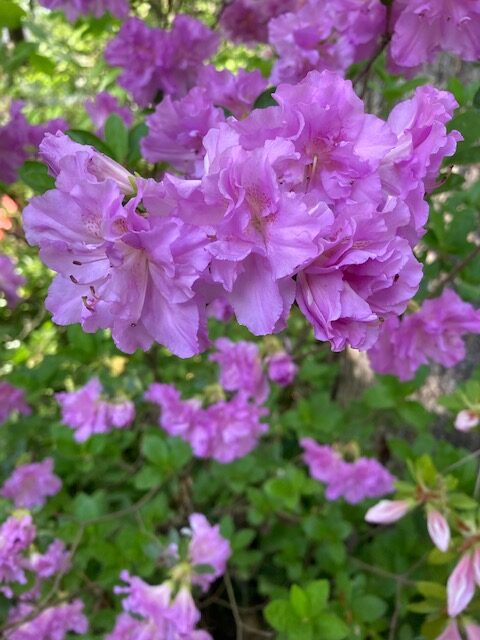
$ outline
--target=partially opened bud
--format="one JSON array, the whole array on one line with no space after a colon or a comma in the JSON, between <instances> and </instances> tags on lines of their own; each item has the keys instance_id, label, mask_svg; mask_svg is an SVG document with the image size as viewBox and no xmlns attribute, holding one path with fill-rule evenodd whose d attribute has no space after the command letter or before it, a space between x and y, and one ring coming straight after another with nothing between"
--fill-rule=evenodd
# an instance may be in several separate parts
<instances>
[{"instance_id":1,"label":"partially opened bud","mask_svg":"<svg viewBox=\"0 0 480 640\"><path fill-rule=\"evenodd\" d=\"M452 620L447 626L440 636L437 637L436 640L462 640L456 621Z\"/></svg>"},{"instance_id":2,"label":"partially opened bud","mask_svg":"<svg viewBox=\"0 0 480 640\"><path fill-rule=\"evenodd\" d=\"M450 529L447 521L443 515L438 511L434 510L429 510L427 516L427 526L430 537L435 546L442 552L446 552L448 549L450 541Z\"/></svg>"},{"instance_id":3,"label":"partially opened bud","mask_svg":"<svg viewBox=\"0 0 480 640\"><path fill-rule=\"evenodd\" d=\"M395 522L403 517L410 509L412 505L410 501L404 500L393 501L389 500L382 500L366 512L365 519L368 523L383 524L389 524Z\"/></svg>"},{"instance_id":4,"label":"partially opened bud","mask_svg":"<svg viewBox=\"0 0 480 640\"><path fill-rule=\"evenodd\" d=\"M480 640L480 626L476 624L472 623L466 623L464 626L466 634L467 640Z\"/></svg>"},{"instance_id":5,"label":"partially opened bud","mask_svg":"<svg viewBox=\"0 0 480 640\"><path fill-rule=\"evenodd\" d=\"M479 415L475 412L468 410L464 410L459 412L456 418L454 425L457 430L464 432L468 432L479 424L480 419Z\"/></svg>"},{"instance_id":6,"label":"partially opened bud","mask_svg":"<svg viewBox=\"0 0 480 640\"><path fill-rule=\"evenodd\" d=\"M474 575L474 579L478 587L479 586L480 588L480 547L478 547L474 550L472 558L472 566Z\"/></svg>"},{"instance_id":7,"label":"partially opened bud","mask_svg":"<svg viewBox=\"0 0 480 640\"><path fill-rule=\"evenodd\" d=\"M448 615L454 617L461 613L468 605L472 599L475 591L475 582L472 558L471 553L465 553L456 566L449 578L447 584L447 593Z\"/></svg>"}]
</instances>

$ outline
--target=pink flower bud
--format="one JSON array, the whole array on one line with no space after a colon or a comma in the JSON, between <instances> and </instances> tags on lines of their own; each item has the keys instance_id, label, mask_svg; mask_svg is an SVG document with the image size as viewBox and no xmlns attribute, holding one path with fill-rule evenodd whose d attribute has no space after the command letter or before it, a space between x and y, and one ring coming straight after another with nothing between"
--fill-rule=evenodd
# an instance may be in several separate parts
<instances>
[{"instance_id":1,"label":"pink flower bud","mask_svg":"<svg viewBox=\"0 0 480 640\"><path fill-rule=\"evenodd\" d=\"M368 510L365 516L365 520L370 523L381 524L389 524L395 522L403 517L411 508L411 503L406 500L399 500L395 501L387 500L382 500Z\"/></svg>"},{"instance_id":2,"label":"pink flower bud","mask_svg":"<svg viewBox=\"0 0 480 640\"><path fill-rule=\"evenodd\" d=\"M447 593L448 615L454 617L461 613L468 605L473 597L475 590L475 582L472 558L471 553L465 553L456 566L449 578L447 584Z\"/></svg>"},{"instance_id":3,"label":"pink flower bud","mask_svg":"<svg viewBox=\"0 0 480 640\"><path fill-rule=\"evenodd\" d=\"M440 636L437 637L436 640L462 640L456 621L452 620L445 629Z\"/></svg>"},{"instance_id":4,"label":"pink flower bud","mask_svg":"<svg viewBox=\"0 0 480 640\"><path fill-rule=\"evenodd\" d=\"M456 418L454 425L457 430L464 432L468 432L479 424L480 419L478 414L472 411L468 410L464 410L459 412Z\"/></svg>"},{"instance_id":5,"label":"pink flower bud","mask_svg":"<svg viewBox=\"0 0 480 640\"><path fill-rule=\"evenodd\" d=\"M474 579L477 585L480 587L480 547L478 547L474 550L472 558L472 566L474 575Z\"/></svg>"},{"instance_id":6,"label":"pink flower bud","mask_svg":"<svg viewBox=\"0 0 480 640\"><path fill-rule=\"evenodd\" d=\"M109 178L115 181L122 192L126 194L131 194L135 193L135 177L121 165L104 154L97 152L92 157L89 164L89 171L100 180L105 180Z\"/></svg>"},{"instance_id":7,"label":"pink flower bud","mask_svg":"<svg viewBox=\"0 0 480 640\"><path fill-rule=\"evenodd\" d=\"M464 626L467 638L467 640L480 640L480 626L476 624L472 623L466 623Z\"/></svg>"},{"instance_id":8,"label":"pink flower bud","mask_svg":"<svg viewBox=\"0 0 480 640\"><path fill-rule=\"evenodd\" d=\"M427 513L427 526L430 537L435 546L442 552L446 552L448 549L450 541L450 529L447 521L443 515L438 511L432 510Z\"/></svg>"}]
</instances>

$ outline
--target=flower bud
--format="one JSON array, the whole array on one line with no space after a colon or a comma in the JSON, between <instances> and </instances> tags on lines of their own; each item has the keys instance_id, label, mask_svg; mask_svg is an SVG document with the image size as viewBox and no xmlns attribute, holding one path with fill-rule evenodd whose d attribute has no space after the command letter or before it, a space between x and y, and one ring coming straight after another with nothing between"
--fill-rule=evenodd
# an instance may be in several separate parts
<instances>
[{"instance_id":1,"label":"flower bud","mask_svg":"<svg viewBox=\"0 0 480 640\"><path fill-rule=\"evenodd\" d=\"M447 584L447 608L449 616L454 617L461 613L468 605L473 597L475 590L475 582L472 558L471 553L465 553L456 566L449 578Z\"/></svg>"},{"instance_id":2,"label":"flower bud","mask_svg":"<svg viewBox=\"0 0 480 640\"><path fill-rule=\"evenodd\" d=\"M443 515L439 511L433 510L429 510L427 516L427 526L430 537L435 546L442 552L446 552L448 549L450 541L450 529L447 521Z\"/></svg>"},{"instance_id":3,"label":"flower bud","mask_svg":"<svg viewBox=\"0 0 480 640\"><path fill-rule=\"evenodd\" d=\"M477 413L470 410L462 410L457 416L454 425L456 429L463 432L467 432L477 426L480 420L479 416Z\"/></svg>"},{"instance_id":4,"label":"flower bud","mask_svg":"<svg viewBox=\"0 0 480 640\"><path fill-rule=\"evenodd\" d=\"M406 500L398 500L394 501L388 500L382 500L368 510L365 516L365 520L370 523L379 524L389 524L395 522L403 517L411 508L411 502Z\"/></svg>"},{"instance_id":5,"label":"flower bud","mask_svg":"<svg viewBox=\"0 0 480 640\"><path fill-rule=\"evenodd\" d=\"M126 169L121 165L112 159L102 153L96 152L89 161L89 172L101 181L105 180L109 178L115 181L122 192L127 195L133 195L136 190L135 177Z\"/></svg>"},{"instance_id":6,"label":"flower bud","mask_svg":"<svg viewBox=\"0 0 480 640\"><path fill-rule=\"evenodd\" d=\"M440 636L437 637L436 640L462 640L456 621L452 619L449 623Z\"/></svg>"},{"instance_id":7,"label":"flower bud","mask_svg":"<svg viewBox=\"0 0 480 640\"><path fill-rule=\"evenodd\" d=\"M464 626L466 634L467 640L480 640L480 626L474 623L466 623Z\"/></svg>"},{"instance_id":8,"label":"flower bud","mask_svg":"<svg viewBox=\"0 0 480 640\"><path fill-rule=\"evenodd\" d=\"M182 586L170 606L170 610L168 615L175 624L179 632L186 635L190 634L193 630L200 617L199 611L197 609L189 588L186 586Z\"/></svg>"}]
</instances>

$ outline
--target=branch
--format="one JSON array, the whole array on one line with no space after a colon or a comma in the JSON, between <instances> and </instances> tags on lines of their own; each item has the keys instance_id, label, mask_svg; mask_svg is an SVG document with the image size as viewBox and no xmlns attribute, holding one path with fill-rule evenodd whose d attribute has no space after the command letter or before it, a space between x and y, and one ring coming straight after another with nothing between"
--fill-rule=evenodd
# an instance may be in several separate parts
<instances>
[{"instance_id":1,"label":"branch","mask_svg":"<svg viewBox=\"0 0 480 640\"><path fill-rule=\"evenodd\" d=\"M471 263L474 259L480 255L480 245L474 249L461 261L443 278L435 288L432 293L432 295L437 296L442 292L446 285L450 284L463 269Z\"/></svg>"}]
</instances>

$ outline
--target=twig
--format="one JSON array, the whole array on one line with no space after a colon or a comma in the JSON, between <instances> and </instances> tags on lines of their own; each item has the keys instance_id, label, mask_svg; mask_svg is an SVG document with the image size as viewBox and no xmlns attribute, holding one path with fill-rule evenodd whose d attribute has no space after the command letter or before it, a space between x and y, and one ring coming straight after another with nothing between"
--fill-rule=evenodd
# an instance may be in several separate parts
<instances>
[{"instance_id":1,"label":"twig","mask_svg":"<svg viewBox=\"0 0 480 640\"><path fill-rule=\"evenodd\" d=\"M402 592L402 587L400 583L397 583L396 590L395 602L395 606L390 625L388 640L395 640L396 635L396 631L398 624L400 614L401 604L400 600Z\"/></svg>"},{"instance_id":2,"label":"twig","mask_svg":"<svg viewBox=\"0 0 480 640\"><path fill-rule=\"evenodd\" d=\"M446 473L455 469L459 467L480 455L480 449L477 449L477 450L465 456L460 460L450 465L443 470L442 473Z\"/></svg>"},{"instance_id":3,"label":"twig","mask_svg":"<svg viewBox=\"0 0 480 640\"><path fill-rule=\"evenodd\" d=\"M243 640L243 623L238 607L235 596L233 587L229 573L226 571L224 575L224 581L232 612L235 621L236 627L236 640Z\"/></svg>"},{"instance_id":4,"label":"twig","mask_svg":"<svg viewBox=\"0 0 480 640\"><path fill-rule=\"evenodd\" d=\"M478 256L480 255L480 245L473 250L461 261L443 278L435 288L431 294L435 296L441 293L445 286L453 281L460 272Z\"/></svg>"}]
</instances>

